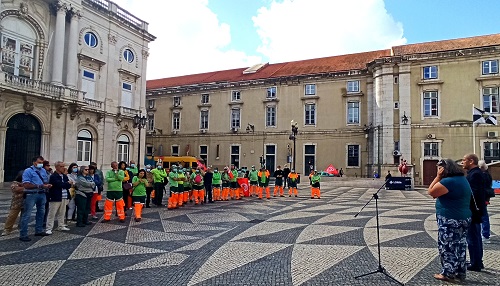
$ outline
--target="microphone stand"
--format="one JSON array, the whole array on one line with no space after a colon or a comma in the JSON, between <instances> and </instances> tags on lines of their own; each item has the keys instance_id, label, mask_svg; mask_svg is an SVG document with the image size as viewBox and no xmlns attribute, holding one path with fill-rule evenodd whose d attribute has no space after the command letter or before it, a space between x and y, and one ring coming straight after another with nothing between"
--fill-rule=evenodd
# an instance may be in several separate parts
<instances>
[{"instance_id":1,"label":"microphone stand","mask_svg":"<svg viewBox=\"0 0 500 286\"><path fill-rule=\"evenodd\" d=\"M401 282L400 282L389 274L386 270L382 265L381 261L380 238L379 216L378 203L378 194L384 187L387 183L389 179L385 181L385 182L372 196L370 199L360 210L354 217L357 217L370 202L374 199L375 199L376 212L376 222L377 238L378 260L378 266L377 270L364 274L354 277L356 279L366 276L378 273L382 273L383 274L400 285L405 285Z\"/></svg>"}]
</instances>

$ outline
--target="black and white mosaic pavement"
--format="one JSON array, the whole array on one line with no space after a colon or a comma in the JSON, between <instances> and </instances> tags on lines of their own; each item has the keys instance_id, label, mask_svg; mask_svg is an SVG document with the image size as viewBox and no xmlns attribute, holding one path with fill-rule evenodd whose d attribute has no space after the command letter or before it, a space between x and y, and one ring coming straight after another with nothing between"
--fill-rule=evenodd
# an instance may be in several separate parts
<instances>
[{"instance_id":1,"label":"black and white mosaic pavement","mask_svg":"<svg viewBox=\"0 0 500 286\"><path fill-rule=\"evenodd\" d=\"M334 181L322 183L322 199L309 199L309 190L305 184L299 191L300 198L279 197L268 200L249 198L239 201L219 202L202 206L188 206L180 209L152 208L144 210L143 221L136 222L128 216L126 222L97 223L85 228L72 227L69 232L54 231L53 235L46 237L34 237L32 225L30 229L31 243L18 241L19 232L0 238L0 285L216 285L398 285L379 273L354 280L355 276L376 270L378 266L375 202L371 202L358 216L353 217L372 196L376 188L341 186ZM447 284L432 279L432 274L439 272L440 266L436 242L437 237L434 210L434 200L425 194L425 190L407 191L383 191L379 192L380 232L382 264L391 276L408 285L436 285ZM482 273L469 272L464 285L500 285L500 236L493 236L485 248L484 261L486 268ZM500 235L500 210L494 198L489 208L492 234ZM5 190L0 197L0 228L7 217L10 198Z\"/></svg>"}]
</instances>

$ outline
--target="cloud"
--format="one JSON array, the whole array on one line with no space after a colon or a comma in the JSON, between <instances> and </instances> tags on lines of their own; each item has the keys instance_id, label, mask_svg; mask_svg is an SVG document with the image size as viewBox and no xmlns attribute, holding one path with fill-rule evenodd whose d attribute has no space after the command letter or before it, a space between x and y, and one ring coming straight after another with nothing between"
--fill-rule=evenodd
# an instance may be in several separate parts
<instances>
[{"instance_id":1,"label":"cloud","mask_svg":"<svg viewBox=\"0 0 500 286\"><path fill-rule=\"evenodd\" d=\"M405 44L406 40L403 36L403 27L401 23L395 21L391 15L385 10L384 0L352 0L348 1L314 0L285 0L279 1L273 0L268 7L259 8L257 15L252 18L262 43L257 50L273 62L278 62L298 60L384 49L397 45Z\"/></svg>"},{"instance_id":2,"label":"cloud","mask_svg":"<svg viewBox=\"0 0 500 286\"><path fill-rule=\"evenodd\" d=\"M209 0L184 0L178 1L166 0L114 0L114 2L138 17L149 23L149 32L158 38L150 44L150 56L148 60L147 78L151 79L175 76L250 66L262 61L261 56L249 55L243 51L233 50L227 48L231 41L230 26L226 23L221 23L218 19L216 14L207 7Z\"/></svg>"}]
</instances>

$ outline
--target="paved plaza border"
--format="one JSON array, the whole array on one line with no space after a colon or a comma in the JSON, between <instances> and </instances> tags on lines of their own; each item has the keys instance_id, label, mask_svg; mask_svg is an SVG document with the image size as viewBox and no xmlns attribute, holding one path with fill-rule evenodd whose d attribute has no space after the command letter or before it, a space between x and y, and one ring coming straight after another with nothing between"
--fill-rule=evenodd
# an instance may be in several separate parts
<instances>
[{"instance_id":1,"label":"paved plaza border","mask_svg":"<svg viewBox=\"0 0 500 286\"><path fill-rule=\"evenodd\" d=\"M371 202L357 218L353 217L377 190L370 184L331 181L322 183L322 199L309 199L309 190L304 183L299 190L299 198L279 197L261 201L253 197L239 201L219 202L202 206L188 206L180 209L152 208L144 210L143 220L137 223L128 216L124 224L115 220L107 224L99 223L83 228L71 227L70 232L57 232L47 237L33 237L33 224L30 228L31 243L18 241L18 233L0 238L0 279L3 285L254 285L398 285L379 273L357 279L353 277L378 269L375 204ZM379 203L380 212L382 264L393 277L407 285L441 285L446 283L434 280L431 274L439 272L440 266L437 249L434 200L426 195L426 190L418 189L413 191L381 191ZM465 285L500 285L500 237L493 235L491 243L485 245L485 272L469 272ZM500 210L494 197L490 210L492 234L500 234ZM0 190L0 228L5 220L10 202L10 193Z\"/></svg>"}]
</instances>

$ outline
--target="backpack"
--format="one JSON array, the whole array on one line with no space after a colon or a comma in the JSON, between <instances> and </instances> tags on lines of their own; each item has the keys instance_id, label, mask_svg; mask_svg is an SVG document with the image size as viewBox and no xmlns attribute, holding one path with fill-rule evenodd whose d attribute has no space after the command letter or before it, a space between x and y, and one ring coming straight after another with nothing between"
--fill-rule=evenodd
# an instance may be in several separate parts
<instances>
[{"instance_id":1,"label":"backpack","mask_svg":"<svg viewBox=\"0 0 500 286\"><path fill-rule=\"evenodd\" d=\"M196 174L195 178L194 179L194 183L196 184L200 184L202 181L202 176L200 174Z\"/></svg>"}]
</instances>

